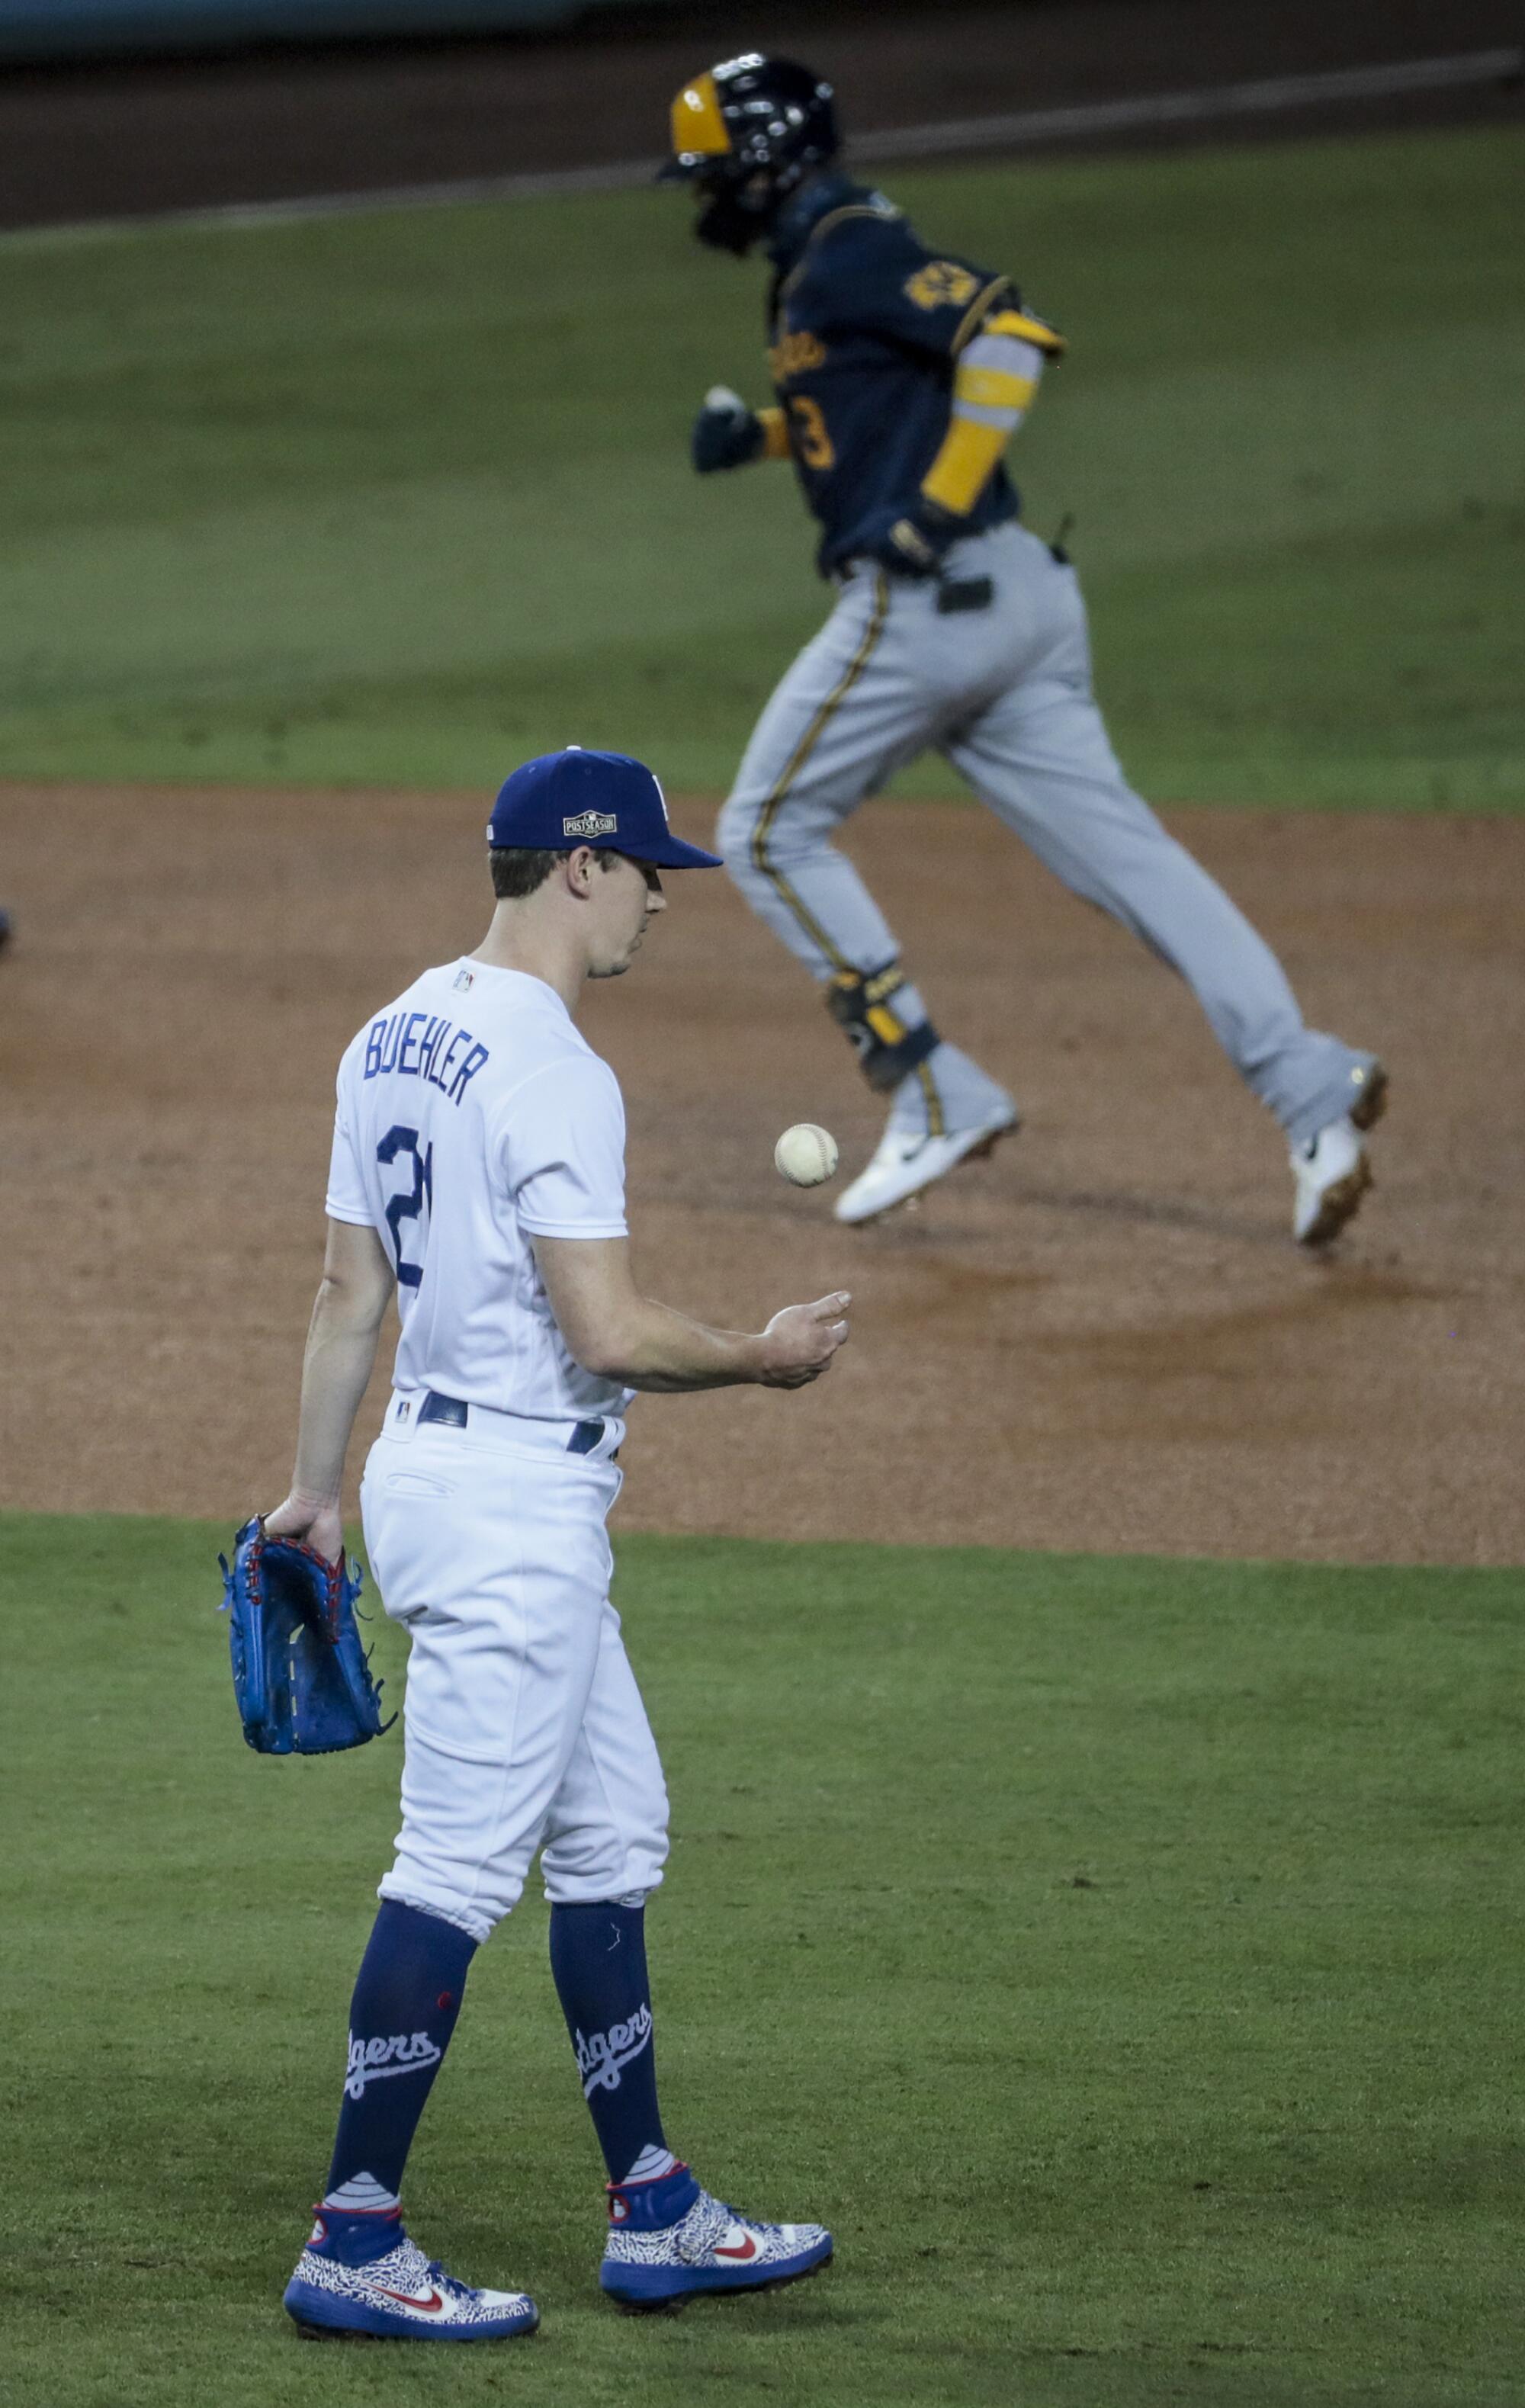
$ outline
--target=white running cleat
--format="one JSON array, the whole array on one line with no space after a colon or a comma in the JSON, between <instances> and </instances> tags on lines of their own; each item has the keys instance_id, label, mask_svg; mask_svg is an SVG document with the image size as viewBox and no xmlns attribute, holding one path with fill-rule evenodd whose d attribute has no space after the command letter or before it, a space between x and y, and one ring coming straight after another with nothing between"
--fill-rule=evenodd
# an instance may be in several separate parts
<instances>
[{"instance_id":1,"label":"white running cleat","mask_svg":"<svg viewBox=\"0 0 1525 2408\"><path fill-rule=\"evenodd\" d=\"M1374 1063L1360 1075L1364 1090L1349 1114L1327 1124L1309 1142L1291 1148L1290 1164L1295 1181L1293 1232L1296 1241L1308 1247L1331 1242L1356 1214L1365 1195L1374 1182L1361 1137L1381 1118L1387 1104L1388 1075L1381 1063Z\"/></svg>"},{"instance_id":2,"label":"white running cleat","mask_svg":"<svg viewBox=\"0 0 1525 2408\"><path fill-rule=\"evenodd\" d=\"M343 2264L311 2243L304 2251L284 2294L284 2304L304 2338L342 2337L460 2343L511 2339L534 2332L540 2314L528 2295L474 2288L453 2278L403 2233L394 2248L358 2267Z\"/></svg>"},{"instance_id":3,"label":"white running cleat","mask_svg":"<svg viewBox=\"0 0 1525 2408\"><path fill-rule=\"evenodd\" d=\"M838 1199L834 1211L837 1222L851 1225L866 1223L904 1202L965 1161L988 1155L1001 1137L1020 1125L1018 1113L1009 1105L994 1115L968 1127L936 1136L889 1125L869 1164Z\"/></svg>"},{"instance_id":4,"label":"white running cleat","mask_svg":"<svg viewBox=\"0 0 1525 2408\"><path fill-rule=\"evenodd\" d=\"M1354 1216L1374 1180L1361 1138L1350 1118L1345 1117L1325 1126L1307 1145L1293 1148L1290 1158L1295 1182L1293 1231L1296 1241L1305 1246L1318 1246L1332 1240Z\"/></svg>"}]
</instances>

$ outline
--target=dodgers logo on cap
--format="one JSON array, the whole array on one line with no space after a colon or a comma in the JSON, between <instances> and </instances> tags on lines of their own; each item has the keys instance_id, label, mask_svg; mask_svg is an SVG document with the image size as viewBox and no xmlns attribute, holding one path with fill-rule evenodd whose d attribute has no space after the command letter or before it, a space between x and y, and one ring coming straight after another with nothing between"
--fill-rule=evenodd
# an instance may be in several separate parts
<instances>
[{"instance_id":1,"label":"dodgers logo on cap","mask_svg":"<svg viewBox=\"0 0 1525 2408\"><path fill-rule=\"evenodd\" d=\"M499 791L486 831L492 847L563 851L581 845L617 852L643 864L670 868L721 867L721 857L682 840L671 833L665 797L654 771L632 756L572 747L528 761L511 773Z\"/></svg>"}]
</instances>

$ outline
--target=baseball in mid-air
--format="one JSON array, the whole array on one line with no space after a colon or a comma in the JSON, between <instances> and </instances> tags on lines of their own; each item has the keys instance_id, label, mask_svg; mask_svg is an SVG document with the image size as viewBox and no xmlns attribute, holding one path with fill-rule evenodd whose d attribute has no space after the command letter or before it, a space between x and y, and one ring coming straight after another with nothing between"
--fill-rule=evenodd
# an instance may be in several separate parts
<instances>
[{"instance_id":1,"label":"baseball in mid-air","mask_svg":"<svg viewBox=\"0 0 1525 2408\"><path fill-rule=\"evenodd\" d=\"M774 1148L775 1166L785 1180L799 1187L813 1187L830 1179L838 1167L839 1150L836 1141L827 1130L814 1124L796 1124L784 1131Z\"/></svg>"}]
</instances>

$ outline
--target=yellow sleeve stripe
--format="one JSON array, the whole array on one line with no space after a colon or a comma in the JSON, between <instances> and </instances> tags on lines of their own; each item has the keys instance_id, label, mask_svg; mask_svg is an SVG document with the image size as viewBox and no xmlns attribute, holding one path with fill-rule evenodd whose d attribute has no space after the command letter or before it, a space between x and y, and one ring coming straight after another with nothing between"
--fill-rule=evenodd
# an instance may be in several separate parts
<instances>
[{"instance_id":1,"label":"yellow sleeve stripe","mask_svg":"<svg viewBox=\"0 0 1525 2408\"><path fill-rule=\"evenodd\" d=\"M767 459L780 459L788 457L790 450L785 414L781 407L767 407L756 412L764 433L764 445L762 456Z\"/></svg>"},{"instance_id":2,"label":"yellow sleeve stripe","mask_svg":"<svg viewBox=\"0 0 1525 2408\"><path fill-rule=\"evenodd\" d=\"M971 510L1005 449L1009 431L1006 427L992 427L954 416L942 444L921 485L923 496L957 515L965 516Z\"/></svg>"},{"instance_id":3,"label":"yellow sleeve stripe","mask_svg":"<svg viewBox=\"0 0 1525 2408\"><path fill-rule=\"evenodd\" d=\"M1037 389L1035 379L964 362L957 367L954 386L955 403L963 402L994 408L1027 409Z\"/></svg>"},{"instance_id":4,"label":"yellow sleeve stripe","mask_svg":"<svg viewBox=\"0 0 1525 2408\"><path fill-rule=\"evenodd\" d=\"M979 330L983 333L1012 336L1028 341L1048 353L1058 355L1067 349L1066 339L1042 322L1014 309L1002 309L988 317Z\"/></svg>"}]
</instances>

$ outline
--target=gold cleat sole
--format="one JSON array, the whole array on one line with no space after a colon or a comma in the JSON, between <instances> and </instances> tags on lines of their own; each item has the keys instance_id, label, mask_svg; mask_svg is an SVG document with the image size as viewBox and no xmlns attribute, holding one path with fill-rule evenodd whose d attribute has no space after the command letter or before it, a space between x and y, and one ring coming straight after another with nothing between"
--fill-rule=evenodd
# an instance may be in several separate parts
<instances>
[{"instance_id":1,"label":"gold cleat sole","mask_svg":"<svg viewBox=\"0 0 1525 2408\"><path fill-rule=\"evenodd\" d=\"M1388 1104L1389 1082L1387 1070L1379 1062L1374 1068L1362 1095L1350 1111L1349 1117L1354 1126L1363 1133L1374 1127L1384 1115Z\"/></svg>"},{"instance_id":2,"label":"gold cleat sole","mask_svg":"<svg viewBox=\"0 0 1525 2408\"><path fill-rule=\"evenodd\" d=\"M1309 1249L1329 1243L1345 1228L1357 1212L1365 1195L1375 1183L1368 1162L1363 1154L1354 1168L1343 1178L1333 1182L1324 1193L1316 1218L1297 1242Z\"/></svg>"}]
</instances>

